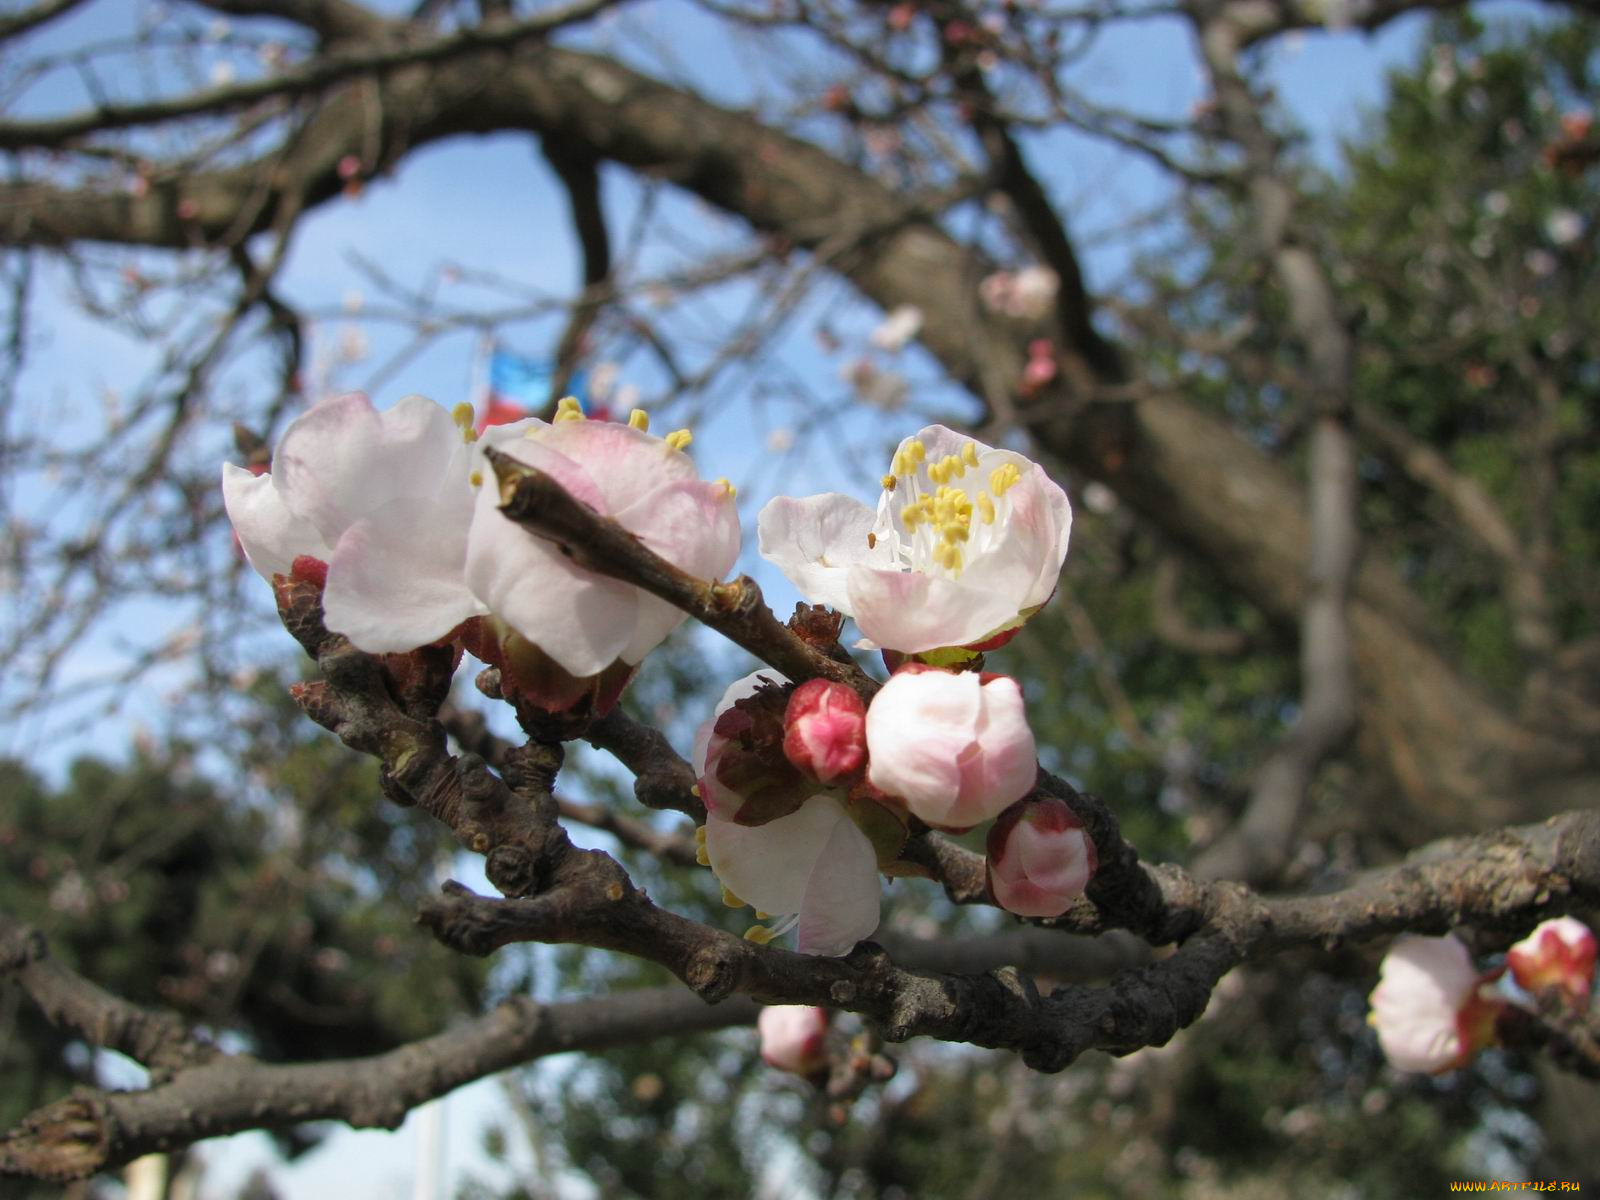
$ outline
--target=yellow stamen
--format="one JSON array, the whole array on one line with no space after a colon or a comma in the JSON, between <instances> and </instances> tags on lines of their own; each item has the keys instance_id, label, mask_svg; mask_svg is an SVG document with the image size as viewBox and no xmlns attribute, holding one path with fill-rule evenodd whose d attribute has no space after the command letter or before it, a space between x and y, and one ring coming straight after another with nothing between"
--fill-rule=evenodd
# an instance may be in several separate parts
<instances>
[{"instance_id":1,"label":"yellow stamen","mask_svg":"<svg viewBox=\"0 0 1600 1200\"><path fill-rule=\"evenodd\" d=\"M745 902L738 898L725 884L722 889L722 900L725 906L736 909L745 907Z\"/></svg>"},{"instance_id":2,"label":"yellow stamen","mask_svg":"<svg viewBox=\"0 0 1600 1200\"><path fill-rule=\"evenodd\" d=\"M635 408L629 413L628 424L631 428L643 432L647 432L649 428L649 415L644 409Z\"/></svg>"},{"instance_id":3,"label":"yellow stamen","mask_svg":"<svg viewBox=\"0 0 1600 1200\"><path fill-rule=\"evenodd\" d=\"M554 423L560 423L585 419L579 401L573 396L562 397L558 402L554 419Z\"/></svg>"},{"instance_id":4,"label":"yellow stamen","mask_svg":"<svg viewBox=\"0 0 1600 1200\"><path fill-rule=\"evenodd\" d=\"M472 487L476 488L482 485L483 479L481 471L473 470L469 477L469 481Z\"/></svg>"},{"instance_id":5,"label":"yellow stamen","mask_svg":"<svg viewBox=\"0 0 1600 1200\"><path fill-rule=\"evenodd\" d=\"M704 845L707 837L707 827L703 825L695 827L695 839L698 845ZM697 797L700 795L699 786L697 782L691 789Z\"/></svg>"},{"instance_id":6,"label":"yellow stamen","mask_svg":"<svg viewBox=\"0 0 1600 1200\"><path fill-rule=\"evenodd\" d=\"M732 482L725 477L720 477L716 482L722 489L726 499L734 499L737 495L737 488Z\"/></svg>"},{"instance_id":7,"label":"yellow stamen","mask_svg":"<svg viewBox=\"0 0 1600 1200\"><path fill-rule=\"evenodd\" d=\"M1021 481L1021 471L1014 463L1006 463L990 472L990 489L996 497L1003 496L1008 489Z\"/></svg>"},{"instance_id":8,"label":"yellow stamen","mask_svg":"<svg viewBox=\"0 0 1600 1200\"><path fill-rule=\"evenodd\" d=\"M977 507L982 521L986 524L993 524L996 518L996 512L993 502L987 493L979 492L976 497Z\"/></svg>"},{"instance_id":9,"label":"yellow stamen","mask_svg":"<svg viewBox=\"0 0 1600 1200\"><path fill-rule=\"evenodd\" d=\"M696 856L696 860L699 865L706 867L711 866L708 853L704 845L697 847Z\"/></svg>"},{"instance_id":10,"label":"yellow stamen","mask_svg":"<svg viewBox=\"0 0 1600 1200\"><path fill-rule=\"evenodd\" d=\"M771 919L773 915L763 911L757 910L755 915L758 921L764 922Z\"/></svg>"},{"instance_id":11,"label":"yellow stamen","mask_svg":"<svg viewBox=\"0 0 1600 1200\"><path fill-rule=\"evenodd\" d=\"M697 798L701 796L701 790L698 782L691 785L690 792ZM705 838L704 827L702 826L697 828L696 832L698 841L703 843Z\"/></svg>"},{"instance_id":12,"label":"yellow stamen","mask_svg":"<svg viewBox=\"0 0 1600 1200\"><path fill-rule=\"evenodd\" d=\"M874 549L877 542L877 538L875 533L869 531L867 535L867 542L869 549Z\"/></svg>"},{"instance_id":13,"label":"yellow stamen","mask_svg":"<svg viewBox=\"0 0 1600 1200\"><path fill-rule=\"evenodd\" d=\"M920 465L925 462L927 453L925 444L918 439L913 439L909 444L907 449L912 459L916 464Z\"/></svg>"},{"instance_id":14,"label":"yellow stamen","mask_svg":"<svg viewBox=\"0 0 1600 1200\"><path fill-rule=\"evenodd\" d=\"M765 945L772 941L777 935L775 931L761 924L756 924L747 929L743 935L745 939L759 945Z\"/></svg>"},{"instance_id":15,"label":"yellow stamen","mask_svg":"<svg viewBox=\"0 0 1600 1200\"><path fill-rule=\"evenodd\" d=\"M881 485L884 490L888 492L894 492L896 485L896 477L892 474L887 474L881 477Z\"/></svg>"},{"instance_id":16,"label":"yellow stamen","mask_svg":"<svg viewBox=\"0 0 1600 1200\"><path fill-rule=\"evenodd\" d=\"M475 424L475 414L473 406L465 401L455 405L451 411L452 421L458 426L464 429L472 428Z\"/></svg>"},{"instance_id":17,"label":"yellow stamen","mask_svg":"<svg viewBox=\"0 0 1600 1200\"><path fill-rule=\"evenodd\" d=\"M976 443L970 441L963 444L960 456L964 463L970 467L976 467L978 464L978 456L976 448Z\"/></svg>"},{"instance_id":18,"label":"yellow stamen","mask_svg":"<svg viewBox=\"0 0 1600 1200\"><path fill-rule=\"evenodd\" d=\"M672 449L682 451L692 443L692 432L687 429L680 429L668 433L664 440Z\"/></svg>"}]
</instances>

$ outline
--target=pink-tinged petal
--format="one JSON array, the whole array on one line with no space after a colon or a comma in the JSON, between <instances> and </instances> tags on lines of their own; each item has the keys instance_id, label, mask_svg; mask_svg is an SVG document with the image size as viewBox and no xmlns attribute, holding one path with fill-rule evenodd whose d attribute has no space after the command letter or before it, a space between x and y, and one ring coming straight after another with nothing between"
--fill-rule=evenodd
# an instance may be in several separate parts
<instances>
[{"instance_id":1,"label":"pink-tinged petal","mask_svg":"<svg viewBox=\"0 0 1600 1200\"><path fill-rule=\"evenodd\" d=\"M991 827L987 840L987 877L990 890L999 906L1020 916L1058 917L1085 891L1096 867L1096 853L1080 822L1064 802L1052 796L1022 801L1005 809Z\"/></svg>"},{"instance_id":2,"label":"pink-tinged petal","mask_svg":"<svg viewBox=\"0 0 1600 1200\"><path fill-rule=\"evenodd\" d=\"M797 948L800 953L830 956L843 955L876 930L880 916L881 887L875 852L870 841L837 803L827 797L810 800L809 806L828 805L838 814L833 829L812 871L800 909Z\"/></svg>"},{"instance_id":3,"label":"pink-tinged petal","mask_svg":"<svg viewBox=\"0 0 1600 1200\"><path fill-rule=\"evenodd\" d=\"M784 755L804 775L826 785L858 772L865 759L865 704L854 690L840 683L822 679L811 679L800 685L790 696L785 711Z\"/></svg>"},{"instance_id":4,"label":"pink-tinged petal","mask_svg":"<svg viewBox=\"0 0 1600 1200\"><path fill-rule=\"evenodd\" d=\"M928 823L945 828L966 828L993 817L1031 790L1037 774L1033 742L1016 682L999 676L984 684L977 674L909 668L895 674L874 699L867 713L868 778L874 787L901 799L912 813Z\"/></svg>"},{"instance_id":5,"label":"pink-tinged petal","mask_svg":"<svg viewBox=\"0 0 1600 1200\"><path fill-rule=\"evenodd\" d=\"M611 515L604 493L589 471L587 465L559 452L538 438L526 435L539 433L544 423L532 420L498 430L491 430L479 444L491 447L549 476L576 499L603 515ZM485 460L481 469L485 488L493 489L495 481L492 469Z\"/></svg>"},{"instance_id":6,"label":"pink-tinged petal","mask_svg":"<svg viewBox=\"0 0 1600 1200\"><path fill-rule=\"evenodd\" d=\"M979 753L963 765L963 793L967 816L977 820L988 819L1032 789L1037 779L1037 746L1026 716L1025 706L1019 685L1012 678L1001 676L982 685L979 718L974 741Z\"/></svg>"},{"instance_id":7,"label":"pink-tinged petal","mask_svg":"<svg viewBox=\"0 0 1600 1200\"><path fill-rule=\"evenodd\" d=\"M1480 979L1465 945L1453 937L1440 938L1405 936L1396 941L1382 962L1379 983L1369 998L1371 1013L1369 1020L1377 1032L1383 1050L1390 1063L1400 1070L1436 1073L1459 1066L1474 1047L1464 1044L1459 1017L1473 1001Z\"/></svg>"},{"instance_id":8,"label":"pink-tinged petal","mask_svg":"<svg viewBox=\"0 0 1600 1200\"><path fill-rule=\"evenodd\" d=\"M847 580L848 568L857 564L889 564L888 546L869 546L868 537L873 531L875 515L872 509L842 494L830 493L801 498L779 497L769 502L757 516L760 554L782 570L809 603L826 605L840 611L851 612Z\"/></svg>"},{"instance_id":9,"label":"pink-tinged petal","mask_svg":"<svg viewBox=\"0 0 1600 1200\"><path fill-rule=\"evenodd\" d=\"M233 464L224 464L222 477L225 508L247 558L255 569L269 581L274 574L289 574L294 559L303 555L327 560L333 551L313 525L289 512L270 474L258 476Z\"/></svg>"},{"instance_id":10,"label":"pink-tinged petal","mask_svg":"<svg viewBox=\"0 0 1600 1200\"><path fill-rule=\"evenodd\" d=\"M468 538L465 579L471 591L495 615L541 649L569 673L579 678L599 674L619 658L631 639L637 614L637 590L581 569L551 546L503 517L492 482L487 480L480 491Z\"/></svg>"},{"instance_id":11,"label":"pink-tinged petal","mask_svg":"<svg viewBox=\"0 0 1600 1200\"><path fill-rule=\"evenodd\" d=\"M1507 964L1518 986L1535 993L1554 988L1564 991L1578 1007L1585 1005L1591 991L1597 956L1597 939L1588 926L1570 916L1543 921L1529 936L1511 947L1507 955Z\"/></svg>"},{"instance_id":12,"label":"pink-tinged petal","mask_svg":"<svg viewBox=\"0 0 1600 1200\"><path fill-rule=\"evenodd\" d=\"M899 673L892 677L874 698L867 711L868 779L875 788L901 799L922 819L945 826L960 794L962 773L958 757L973 742L978 720L980 683L976 675L945 672Z\"/></svg>"},{"instance_id":13,"label":"pink-tinged petal","mask_svg":"<svg viewBox=\"0 0 1600 1200\"><path fill-rule=\"evenodd\" d=\"M826 1042L828 1015L826 1009L795 1005L777 1005L763 1008L757 1022L762 1059L770 1066L805 1076L813 1075L827 1066Z\"/></svg>"},{"instance_id":14,"label":"pink-tinged petal","mask_svg":"<svg viewBox=\"0 0 1600 1200\"><path fill-rule=\"evenodd\" d=\"M736 506L727 490L719 484L690 479L655 487L630 506L615 511L612 516L652 551L688 573L704 579L720 580L736 562L740 543L740 530Z\"/></svg>"},{"instance_id":15,"label":"pink-tinged petal","mask_svg":"<svg viewBox=\"0 0 1600 1200\"><path fill-rule=\"evenodd\" d=\"M354 522L388 501L420 494L438 497L457 479L466 487L462 434L444 409L420 396L407 396L390 409L379 413L364 396L352 395L326 400L292 422L274 454L273 471L290 511L315 525L327 541L334 542Z\"/></svg>"},{"instance_id":16,"label":"pink-tinged petal","mask_svg":"<svg viewBox=\"0 0 1600 1200\"><path fill-rule=\"evenodd\" d=\"M847 573L847 608L864 636L876 645L909 654L949 646L957 646L979 640L1017 615L1016 598L927 574L861 567L854 568Z\"/></svg>"},{"instance_id":17,"label":"pink-tinged petal","mask_svg":"<svg viewBox=\"0 0 1600 1200\"><path fill-rule=\"evenodd\" d=\"M710 815L706 824L706 848L713 870L726 887L758 910L776 914L800 913L814 868L826 848L843 813L836 801L819 795L791 814L758 826L745 826Z\"/></svg>"},{"instance_id":18,"label":"pink-tinged petal","mask_svg":"<svg viewBox=\"0 0 1600 1200\"><path fill-rule=\"evenodd\" d=\"M584 465L602 492L605 512L618 513L662 486L672 482L697 480L697 472L691 457L670 447L663 439L618 422L583 420L558 422L536 429L533 440Z\"/></svg>"},{"instance_id":19,"label":"pink-tinged petal","mask_svg":"<svg viewBox=\"0 0 1600 1200\"><path fill-rule=\"evenodd\" d=\"M689 574L708 580L721 580L738 558L740 531L736 508L730 496L720 485L688 480L661 488L633 507L614 516L621 525L637 536L642 544ZM666 601L640 590L634 628L621 656L626 663L637 664L685 620L686 613Z\"/></svg>"},{"instance_id":20,"label":"pink-tinged petal","mask_svg":"<svg viewBox=\"0 0 1600 1200\"><path fill-rule=\"evenodd\" d=\"M426 498L393 499L351 525L340 539L330 559L323 604L327 628L348 637L356 647L370 653L404 652L440 639L466 619L486 612L467 588L464 577L466 531L442 506Z\"/></svg>"}]
</instances>

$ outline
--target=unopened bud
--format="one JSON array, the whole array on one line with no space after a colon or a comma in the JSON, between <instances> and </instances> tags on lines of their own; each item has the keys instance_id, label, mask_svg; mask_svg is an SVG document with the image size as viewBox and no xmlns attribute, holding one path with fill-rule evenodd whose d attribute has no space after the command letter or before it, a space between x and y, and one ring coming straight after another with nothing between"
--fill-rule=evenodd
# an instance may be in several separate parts
<instances>
[{"instance_id":1,"label":"unopened bud","mask_svg":"<svg viewBox=\"0 0 1600 1200\"><path fill-rule=\"evenodd\" d=\"M785 714L784 755L799 771L825 785L858 772L866 757L865 724L866 708L858 694L846 685L822 679L813 679L799 686L789 699Z\"/></svg>"},{"instance_id":2,"label":"unopened bud","mask_svg":"<svg viewBox=\"0 0 1600 1200\"><path fill-rule=\"evenodd\" d=\"M1576 919L1564 917L1543 922L1525 939L1512 947L1508 953L1507 964L1517 984L1529 992L1538 993L1558 988L1578 1007L1586 1005L1590 994L1597 955L1596 937L1588 927Z\"/></svg>"},{"instance_id":3,"label":"unopened bud","mask_svg":"<svg viewBox=\"0 0 1600 1200\"><path fill-rule=\"evenodd\" d=\"M797 1005L778 1005L763 1008L758 1019L761 1056L768 1065L804 1076L817 1075L827 1067L826 1038L829 1020L827 1010L816 1007Z\"/></svg>"},{"instance_id":4,"label":"unopened bud","mask_svg":"<svg viewBox=\"0 0 1600 1200\"><path fill-rule=\"evenodd\" d=\"M1020 801L1000 813L987 838L987 877L990 890L999 906L1019 916L1054 917L1062 915L1087 887L1097 866L1097 852L1082 823L1065 802L1053 796Z\"/></svg>"}]
</instances>

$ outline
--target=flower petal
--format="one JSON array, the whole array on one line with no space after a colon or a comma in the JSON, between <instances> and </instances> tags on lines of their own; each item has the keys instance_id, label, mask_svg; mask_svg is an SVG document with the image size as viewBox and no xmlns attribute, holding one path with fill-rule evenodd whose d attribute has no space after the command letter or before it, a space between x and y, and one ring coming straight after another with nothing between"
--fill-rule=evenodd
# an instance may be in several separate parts
<instances>
[{"instance_id":1,"label":"flower petal","mask_svg":"<svg viewBox=\"0 0 1600 1200\"><path fill-rule=\"evenodd\" d=\"M487 481L479 494L468 537L465 577L471 592L497 616L546 653L570 674L581 678L599 673L619 658L632 637L637 616L637 589L580 569L549 544L512 523L499 510L496 489Z\"/></svg>"},{"instance_id":2,"label":"flower petal","mask_svg":"<svg viewBox=\"0 0 1600 1200\"><path fill-rule=\"evenodd\" d=\"M893 676L876 695L867 711L868 777L874 787L902 799L922 819L942 823L959 796L961 781L960 754L973 744L979 714L980 684L977 675L931 671L914 674L906 671Z\"/></svg>"},{"instance_id":3,"label":"flower petal","mask_svg":"<svg viewBox=\"0 0 1600 1200\"><path fill-rule=\"evenodd\" d=\"M224 464L222 477L225 508L247 558L255 569L269 581L274 574L288 574L296 556L308 555L328 562L333 551L313 525L290 512L270 475L257 476L233 464Z\"/></svg>"},{"instance_id":4,"label":"flower petal","mask_svg":"<svg viewBox=\"0 0 1600 1200\"><path fill-rule=\"evenodd\" d=\"M356 647L373 654L409 651L442 638L465 619L487 612L467 588L464 576L467 530L461 519L435 500L418 497L392 499L346 529L332 553L323 601L327 628L348 637Z\"/></svg>"},{"instance_id":5,"label":"flower petal","mask_svg":"<svg viewBox=\"0 0 1600 1200\"><path fill-rule=\"evenodd\" d=\"M926 574L859 566L850 569L846 576L847 607L864 637L881 647L911 653L978 641L1018 615L1016 598L994 589L980 588Z\"/></svg>"},{"instance_id":6,"label":"flower petal","mask_svg":"<svg viewBox=\"0 0 1600 1200\"><path fill-rule=\"evenodd\" d=\"M714 872L728 888L758 910L780 915L801 912L812 874L832 835L843 813L838 804L825 796L816 796L794 813L759 826L745 826L710 815L706 824L706 849Z\"/></svg>"},{"instance_id":7,"label":"flower petal","mask_svg":"<svg viewBox=\"0 0 1600 1200\"><path fill-rule=\"evenodd\" d=\"M697 470L689 456L667 445L665 440L618 422L585 420L536 425L531 434L531 440L584 465L603 495L604 512L616 514L668 482L697 480Z\"/></svg>"},{"instance_id":8,"label":"flower petal","mask_svg":"<svg viewBox=\"0 0 1600 1200\"><path fill-rule=\"evenodd\" d=\"M845 954L877 928L880 916L881 889L875 852L869 839L832 799L818 797L809 802L811 806L826 805L836 810L839 816L811 874L800 909L797 947L800 953L833 956Z\"/></svg>"},{"instance_id":9,"label":"flower petal","mask_svg":"<svg viewBox=\"0 0 1600 1200\"><path fill-rule=\"evenodd\" d=\"M420 396L407 396L390 409L378 413L364 395L347 395L320 403L292 422L274 454L273 472L286 504L296 515L312 523L331 545L356 520L391 500L420 494L442 499L456 480L466 489L466 461L461 434L444 408Z\"/></svg>"},{"instance_id":10,"label":"flower petal","mask_svg":"<svg viewBox=\"0 0 1600 1200\"><path fill-rule=\"evenodd\" d=\"M851 613L847 587L848 568L857 564L888 565L891 560L887 546L870 547L867 542L876 518L873 509L837 492L801 498L779 497L769 502L758 515L759 550L763 557L778 566L808 601Z\"/></svg>"}]
</instances>

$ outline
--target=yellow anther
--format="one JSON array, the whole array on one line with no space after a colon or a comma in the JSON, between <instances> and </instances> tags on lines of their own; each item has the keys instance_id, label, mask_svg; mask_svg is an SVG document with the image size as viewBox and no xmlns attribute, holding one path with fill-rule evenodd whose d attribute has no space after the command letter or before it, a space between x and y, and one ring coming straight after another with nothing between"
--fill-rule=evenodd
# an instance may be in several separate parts
<instances>
[{"instance_id":1,"label":"yellow anther","mask_svg":"<svg viewBox=\"0 0 1600 1200\"><path fill-rule=\"evenodd\" d=\"M585 419L580 403L574 396L562 397L558 402L554 419L554 423L559 423Z\"/></svg>"},{"instance_id":2,"label":"yellow anther","mask_svg":"<svg viewBox=\"0 0 1600 1200\"><path fill-rule=\"evenodd\" d=\"M693 439L691 431L687 429L680 429L668 433L664 440L672 449L681 451L690 445Z\"/></svg>"},{"instance_id":3,"label":"yellow anther","mask_svg":"<svg viewBox=\"0 0 1600 1200\"><path fill-rule=\"evenodd\" d=\"M978 464L978 456L975 442L968 441L964 443L960 452L960 457L965 464L970 467L976 467Z\"/></svg>"},{"instance_id":4,"label":"yellow anther","mask_svg":"<svg viewBox=\"0 0 1600 1200\"><path fill-rule=\"evenodd\" d=\"M867 535L867 543L869 550L874 549L877 543L877 535L873 532L869 531Z\"/></svg>"},{"instance_id":5,"label":"yellow anther","mask_svg":"<svg viewBox=\"0 0 1600 1200\"><path fill-rule=\"evenodd\" d=\"M696 860L699 865L707 867L711 865L707 850L703 844L697 848L696 855Z\"/></svg>"},{"instance_id":6,"label":"yellow anther","mask_svg":"<svg viewBox=\"0 0 1600 1200\"><path fill-rule=\"evenodd\" d=\"M469 477L469 481L472 487L476 488L481 486L483 481L482 471L477 470L473 470Z\"/></svg>"},{"instance_id":7,"label":"yellow anther","mask_svg":"<svg viewBox=\"0 0 1600 1200\"><path fill-rule=\"evenodd\" d=\"M994 469L990 475L990 489L996 497L1003 496L1008 489L1021 481L1021 473L1018 467L1013 463L1007 463Z\"/></svg>"},{"instance_id":8,"label":"yellow anther","mask_svg":"<svg viewBox=\"0 0 1600 1200\"><path fill-rule=\"evenodd\" d=\"M896 477L892 474L885 474L881 479L881 485L884 490L891 493L895 490L896 484Z\"/></svg>"},{"instance_id":9,"label":"yellow anther","mask_svg":"<svg viewBox=\"0 0 1600 1200\"><path fill-rule=\"evenodd\" d=\"M638 408L633 408L630 413L627 424L632 428L642 432L647 432L649 428L649 416L645 410Z\"/></svg>"},{"instance_id":10,"label":"yellow anther","mask_svg":"<svg viewBox=\"0 0 1600 1200\"><path fill-rule=\"evenodd\" d=\"M695 827L695 838L697 845L705 845L707 836L707 827L703 825ZM696 796L700 796L700 790L697 782L691 789Z\"/></svg>"},{"instance_id":11,"label":"yellow anther","mask_svg":"<svg viewBox=\"0 0 1600 1200\"><path fill-rule=\"evenodd\" d=\"M476 422L474 407L470 403L462 402L455 405L451 411L451 418L456 425L465 429L472 428Z\"/></svg>"},{"instance_id":12,"label":"yellow anther","mask_svg":"<svg viewBox=\"0 0 1600 1200\"><path fill-rule=\"evenodd\" d=\"M759 945L766 945L777 936L775 931L761 924L756 924L747 929L743 935L745 939Z\"/></svg>"},{"instance_id":13,"label":"yellow anther","mask_svg":"<svg viewBox=\"0 0 1600 1200\"><path fill-rule=\"evenodd\" d=\"M722 901L726 907L737 909L745 907L745 903L725 885L722 887Z\"/></svg>"},{"instance_id":14,"label":"yellow anther","mask_svg":"<svg viewBox=\"0 0 1600 1200\"><path fill-rule=\"evenodd\" d=\"M906 448L913 462L919 465L925 462L927 453L925 444L918 439L913 439Z\"/></svg>"},{"instance_id":15,"label":"yellow anther","mask_svg":"<svg viewBox=\"0 0 1600 1200\"><path fill-rule=\"evenodd\" d=\"M690 790L691 794L698 798L702 795L699 783L697 782L691 785ZM697 827L696 832L698 841L703 843L705 838L704 827Z\"/></svg>"},{"instance_id":16,"label":"yellow anther","mask_svg":"<svg viewBox=\"0 0 1600 1200\"><path fill-rule=\"evenodd\" d=\"M984 524L993 524L996 518L996 512L993 502L987 493L979 492L976 497L977 509Z\"/></svg>"},{"instance_id":17,"label":"yellow anther","mask_svg":"<svg viewBox=\"0 0 1600 1200\"><path fill-rule=\"evenodd\" d=\"M725 477L719 477L716 482L722 488L725 499L734 499L737 495L737 489L735 485Z\"/></svg>"},{"instance_id":18,"label":"yellow anther","mask_svg":"<svg viewBox=\"0 0 1600 1200\"><path fill-rule=\"evenodd\" d=\"M469 428L462 429L462 436L465 443L470 445L478 440L479 435L475 429Z\"/></svg>"},{"instance_id":19,"label":"yellow anther","mask_svg":"<svg viewBox=\"0 0 1600 1200\"><path fill-rule=\"evenodd\" d=\"M758 921L766 922L772 918L772 914L757 910L755 915Z\"/></svg>"}]
</instances>

